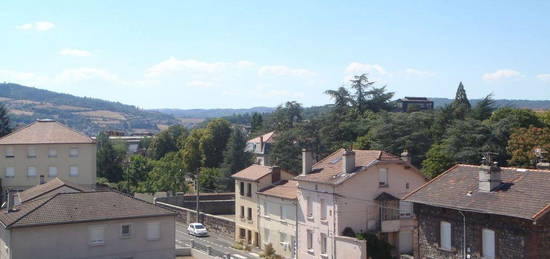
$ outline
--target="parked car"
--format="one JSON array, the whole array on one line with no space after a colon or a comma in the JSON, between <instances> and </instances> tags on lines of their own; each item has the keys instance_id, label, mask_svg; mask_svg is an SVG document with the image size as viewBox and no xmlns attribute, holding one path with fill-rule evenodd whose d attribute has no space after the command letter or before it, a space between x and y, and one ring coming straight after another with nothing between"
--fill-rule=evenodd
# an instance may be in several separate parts
<instances>
[{"instance_id":1,"label":"parked car","mask_svg":"<svg viewBox=\"0 0 550 259\"><path fill-rule=\"evenodd\" d=\"M208 236L208 232L206 228L203 224L199 223L192 223L190 224L189 225L187 229L188 233L188 234L196 236Z\"/></svg>"}]
</instances>

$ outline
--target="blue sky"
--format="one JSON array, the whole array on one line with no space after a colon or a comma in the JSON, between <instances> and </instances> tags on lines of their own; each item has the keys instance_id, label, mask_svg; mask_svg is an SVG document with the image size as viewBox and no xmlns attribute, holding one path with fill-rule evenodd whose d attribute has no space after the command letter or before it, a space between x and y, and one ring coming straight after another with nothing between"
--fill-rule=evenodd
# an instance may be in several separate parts
<instances>
[{"instance_id":1,"label":"blue sky","mask_svg":"<svg viewBox=\"0 0 550 259\"><path fill-rule=\"evenodd\" d=\"M478 98L493 92L495 98L522 99L550 99L550 1L221 1L0 1L0 81L14 82L50 90L123 102L145 108L237 108L257 106L274 106L288 100L295 100L307 106L324 104L331 101L322 92L344 85L352 75L368 72L372 79L396 92L396 97L409 96L453 97L458 83L463 81L470 98Z\"/></svg>"}]
</instances>

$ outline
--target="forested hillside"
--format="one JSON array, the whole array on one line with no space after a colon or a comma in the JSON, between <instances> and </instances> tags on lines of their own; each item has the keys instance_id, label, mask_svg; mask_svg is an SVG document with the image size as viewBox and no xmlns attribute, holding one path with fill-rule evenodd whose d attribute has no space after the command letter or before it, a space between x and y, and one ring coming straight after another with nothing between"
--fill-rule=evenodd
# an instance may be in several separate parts
<instances>
[{"instance_id":1,"label":"forested hillside","mask_svg":"<svg viewBox=\"0 0 550 259\"><path fill-rule=\"evenodd\" d=\"M73 128L91 135L95 135L99 132L105 130L120 130L128 133L133 132L156 132L171 125L179 123L173 116L152 111L143 110L134 106L87 97L79 97L67 94L58 93L46 90L9 83L0 83L0 103L3 103L8 108L12 122L16 125L25 124L29 123L39 118L51 118L59 121Z\"/></svg>"}]
</instances>

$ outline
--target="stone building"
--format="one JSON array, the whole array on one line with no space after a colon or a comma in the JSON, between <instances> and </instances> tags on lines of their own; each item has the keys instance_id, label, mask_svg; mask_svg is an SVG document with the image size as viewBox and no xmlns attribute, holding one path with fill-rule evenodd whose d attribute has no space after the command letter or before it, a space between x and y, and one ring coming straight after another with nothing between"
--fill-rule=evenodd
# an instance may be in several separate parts
<instances>
[{"instance_id":1,"label":"stone building","mask_svg":"<svg viewBox=\"0 0 550 259\"><path fill-rule=\"evenodd\" d=\"M495 164L478 166L461 164L455 166L408 195L404 200L413 202L418 225L415 231L414 254L415 258L483 258L487 259L498 258L550 258L550 197L550 170L544 170L513 168L500 168Z\"/></svg>"}]
</instances>

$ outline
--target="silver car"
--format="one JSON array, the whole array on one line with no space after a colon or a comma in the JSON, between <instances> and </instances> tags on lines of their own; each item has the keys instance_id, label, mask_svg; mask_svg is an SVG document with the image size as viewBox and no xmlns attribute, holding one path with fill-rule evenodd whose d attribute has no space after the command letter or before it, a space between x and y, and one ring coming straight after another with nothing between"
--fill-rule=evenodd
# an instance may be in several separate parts
<instances>
[{"instance_id":1,"label":"silver car","mask_svg":"<svg viewBox=\"0 0 550 259\"><path fill-rule=\"evenodd\" d=\"M204 225L200 223L190 223L187 229L188 234L196 236L208 236L208 232Z\"/></svg>"}]
</instances>

